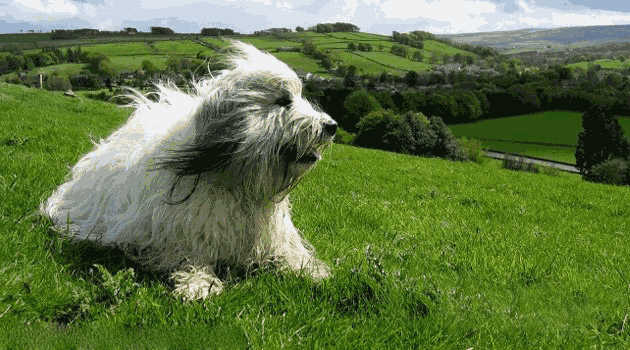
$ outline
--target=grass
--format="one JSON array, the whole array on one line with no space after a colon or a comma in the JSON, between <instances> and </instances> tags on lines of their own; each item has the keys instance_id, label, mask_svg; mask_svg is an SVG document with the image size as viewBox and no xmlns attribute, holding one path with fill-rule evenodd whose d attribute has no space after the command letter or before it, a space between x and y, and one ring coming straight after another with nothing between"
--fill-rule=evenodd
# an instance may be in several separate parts
<instances>
[{"instance_id":1,"label":"grass","mask_svg":"<svg viewBox=\"0 0 630 350\"><path fill-rule=\"evenodd\" d=\"M358 71L362 74L370 74L374 75L381 74L384 70L398 75L405 73L397 69L392 69L380 63L375 62L363 57L359 54L354 53L345 51L333 51L331 55L341 60L348 65L353 65L357 67Z\"/></svg>"},{"instance_id":2,"label":"grass","mask_svg":"<svg viewBox=\"0 0 630 350\"><path fill-rule=\"evenodd\" d=\"M294 222L333 270L332 278L320 283L267 268L238 283L229 283L223 294L203 302L185 303L171 296L170 289L160 276L142 271L114 250L68 244L49 231L49 223L33 214L38 206L64 178L69 166L92 147L89 139L104 137L124 121L129 111L95 101L63 98L57 94L0 83L0 186L3 196L0 207L0 343L9 348L270 348L545 348L630 347L630 331L625 322L629 313L630 244L627 239L630 189L584 182L574 175L550 176L501 170L498 162L458 163L336 145L292 193Z\"/></svg>"},{"instance_id":3,"label":"grass","mask_svg":"<svg viewBox=\"0 0 630 350\"><path fill-rule=\"evenodd\" d=\"M109 57L112 66L117 72L126 71L134 71L141 68L143 60L148 60L152 62L157 68L161 69L165 69L168 56L154 55L140 55L138 56L115 56Z\"/></svg>"},{"instance_id":4,"label":"grass","mask_svg":"<svg viewBox=\"0 0 630 350\"><path fill-rule=\"evenodd\" d=\"M179 55L191 57L196 57L198 52L202 52L208 55L212 55L214 51L208 48L190 40L179 40L177 41L162 41L156 42L151 45L154 50L158 53L162 55Z\"/></svg>"},{"instance_id":5,"label":"grass","mask_svg":"<svg viewBox=\"0 0 630 350\"><path fill-rule=\"evenodd\" d=\"M574 68L580 68L586 70L588 69L590 65L596 64L601 66L604 69L622 69L630 67L630 60L622 61L614 59L601 59L590 62L585 61L568 64L567 67Z\"/></svg>"},{"instance_id":6,"label":"grass","mask_svg":"<svg viewBox=\"0 0 630 350\"><path fill-rule=\"evenodd\" d=\"M244 42L249 43L258 48L262 50L273 51L279 48L284 47L302 47L302 42L284 40L275 38L273 37L255 36L253 37L245 37L238 39Z\"/></svg>"},{"instance_id":7,"label":"grass","mask_svg":"<svg viewBox=\"0 0 630 350\"><path fill-rule=\"evenodd\" d=\"M116 56L127 56L146 55L155 54L155 50L146 42L133 42L129 43L113 43L83 46L81 48L82 51L95 53L99 53L109 57Z\"/></svg>"},{"instance_id":8,"label":"grass","mask_svg":"<svg viewBox=\"0 0 630 350\"><path fill-rule=\"evenodd\" d=\"M514 142L508 141L482 141L484 148L506 152L530 156L557 161L573 164L576 164L575 155L575 147L549 146Z\"/></svg>"},{"instance_id":9,"label":"grass","mask_svg":"<svg viewBox=\"0 0 630 350\"><path fill-rule=\"evenodd\" d=\"M271 54L286 63L294 69L299 70L305 72L310 72L315 73L321 76L330 77L331 75L327 73L325 69L320 65L318 61L312 58L307 56L300 52L276 52Z\"/></svg>"},{"instance_id":10,"label":"grass","mask_svg":"<svg viewBox=\"0 0 630 350\"><path fill-rule=\"evenodd\" d=\"M478 122L454 125L450 126L455 135L475 138L481 140L486 147L502 151L534 156L548 159L574 163L575 159L574 155L578 134L582 131L581 120L581 113L565 111L549 111L504 118L483 120ZM620 116L619 121L626 135L630 136L630 118Z\"/></svg>"},{"instance_id":11,"label":"grass","mask_svg":"<svg viewBox=\"0 0 630 350\"><path fill-rule=\"evenodd\" d=\"M26 75L37 75L41 73L48 75L54 73L56 73L63 76L70 77L78 74L85 68L86 64L74 63L64 63L66 64L61 64L35 68L29 71ZM14 72L0 76L3 81L14 78L18 75Z\"/></svg>"},{"instance_id":12,"label":"grass","mask_svg":"<svg viewBox=\"0 0 630 350\"><path fill-rule=\"evenodd\" d=\"M423 62L418 62L392 54L388 52L380 52L374 51L372 52L357 52L362 56L376 61L400 70L427 71L431 68L431 65Z\"/></svg>"},{"instance_id":13,"label":"grass","mask_svg":"<svg viewBox=\"0 0 630 350\"><path fill-rule=\"evenodd\" d=\"M229 41L228 41L213 37L203 37L201 40L206 42L218 46L216 47L221 47L221 48L229 46Z\"/></svg>"},{"instance_id":14,"label":"grass","mask_svg":"<svg viewBox=\"0 0 630 350\"><path fill-rule=\"evenodd\" d=\"M304 39L312 40L321 50L330 51L331 56L343 64L356 66L359 73L375 75L380 74L384 71L397 75L404 75L408 70L427 71L433 66L429 63L417 62L391 54L390 49L395 43L387 36L368 33L330 33L324 34L308 32L286 34L284 39L271 36L239 36L234 39L249 43L263 50L273 52L282 47L301 47ZM100 53L109 57L118 72L138 70L143 59L149 59L159 67L165 67L166 56L173 56L195 57L199 51L212 55L216 52L192 40L191 36L177 35L171 37L146 35L106 37L102 38L67 40L59 40L49 44L49 37L45 35L29 35L23 36L31 41L22 43L29 52L36 53L40 52L42 46L71 47L82 45L82 51ZM279 57L295 69L316 73L327 77L332 76L320 66L318 62L299 53L285 52L277 52ZM436 56L454 55L458 53L475 56L473 53L467 52L436 41L426 40L424 49L420 50L425 58ZM346 52L347 46L350 42L358 43L363 42L369 43L373 46L374 52ZM219 48L228 46L230 41L215 37L203 37L202 40ZM0 35L0 42L14 43L20 37L15 35L5 36ZM410 54L419 50L408 46Z\"/></svg>"}]
</instances>

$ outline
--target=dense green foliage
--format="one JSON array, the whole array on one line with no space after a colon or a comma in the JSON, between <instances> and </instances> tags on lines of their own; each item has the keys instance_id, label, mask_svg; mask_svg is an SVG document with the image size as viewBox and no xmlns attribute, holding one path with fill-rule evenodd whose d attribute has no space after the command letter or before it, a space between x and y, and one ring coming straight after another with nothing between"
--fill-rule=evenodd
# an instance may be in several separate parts
<instances>
[{"instance_id":1,"label":"dense green foliage","mask_svg":"<svg viewBox=\"0 0 630 350\"><path fill-rule=\"evenodd\" d=\"M0 207L0 345L9 348L265 348L353 348L357 349L426 348L629 348L630 332L624 321L630 308L627 277L630 273L630 245L627 238L630 188L593 184L571 175L549 176L506 171L493 161L484 165L446 161L336 145L292 193L294 223L317 249L318 255L332 267L332 277L320 283L267 266L242 279L232 279L223 294L206 301L186 303L172 296L168 282L161 276L143 271L115 250L68 243L49 230L50 223L31 214L64 179L69 166L92 147L91 138L103 138L124 121L128 111L106 104L80 99L66 99L59 95L0 83L0 190L4 194Z\"/></svg>"},{"instance_id":2,"label":"dense green foliage","mask_svg":"<svg viewBox=\"0 0 630 350\"><path fill-rule=\"evenodd\" d=\"M612 158L593 165L585 175L584 178L590 181L616 185L630 185L630 161L618 158Z\"/></svg>"},{"instance_id":3,"label":"dense green foliage","mask_svg":"<svg viewBox=\"0 0 630 350\"><path fill-rule=\"evenodd\" d=\"M577 167L583 175L588 175L591 169L595 166L606 161L617 158L630 159L630 143L624 136L623 130L609 109L602 106L593 106L582 115L582 131L578 136L578 143L575 152L575 158ZM593 181L604 175L601 174L611 171L619 162L610 162L605 167L598 170L599 175L588 177ZM620 182L625 182L625 177L626 169L622 166L618 166Z\"/></svg>"},{"instance_id":4,"label":"dense green foliage","mask_svg":"<svg viewBox=\"0 0 630 350\"><path fill-rule=\"evenodd\" d=\"M336 120L340 126L348 131L353 132L357 130L357 123L366 115L373 111L381 109L380 105L374 96L370 95L366 90L356 90L346 97L344 103L344 107L347 112L344 118Z\"/></svg>"},{"instance_id":5,"label":"dense green foliage","mask_svg":"<svg viewBox=\"0 0 630 350\"><path fill-rule=\"evenodd\" d=\"M353 144L360 146L379 149L408 154L427 156L434 156L451 159L463 160L464 154L460 151L456 139L448 128L439 117L432 117L428 120L422 113L407 113L403 115L398 115L389 110L376 110L363 117L357 125L357 134Z\"/></svg>"}]
</instances>

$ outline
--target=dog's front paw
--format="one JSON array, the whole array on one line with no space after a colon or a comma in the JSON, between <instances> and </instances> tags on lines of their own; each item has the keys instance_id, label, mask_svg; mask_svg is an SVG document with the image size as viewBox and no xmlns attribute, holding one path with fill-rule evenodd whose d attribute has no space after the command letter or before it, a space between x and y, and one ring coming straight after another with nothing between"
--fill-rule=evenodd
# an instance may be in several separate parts
<instances>
[{"instance_id":1,"label":"dog's front paw","mask_svg":"<svg viewBox=\"0 0 630 350\"><path fill-rule=\"evenodd\" d=\"M198 268L191 265L187 271L180 271L174 272L171 276L175 283L174 293L181 296L185 301L204 299L212 295L216 295L221 293L223 289L223 283L207 267Z\"/></svg>"},{"instance_id":2,"label":"dog's front paw","mask_svg":"<svg viewBox=\"0 0 630 350\"><path fill-rule=\"evenodd\" d=\"M314 259L307 267L308 272L314 280L321 280L330 277L330 269L327 264L322 261L318 259Z\"/></svg>"}]
</instances>

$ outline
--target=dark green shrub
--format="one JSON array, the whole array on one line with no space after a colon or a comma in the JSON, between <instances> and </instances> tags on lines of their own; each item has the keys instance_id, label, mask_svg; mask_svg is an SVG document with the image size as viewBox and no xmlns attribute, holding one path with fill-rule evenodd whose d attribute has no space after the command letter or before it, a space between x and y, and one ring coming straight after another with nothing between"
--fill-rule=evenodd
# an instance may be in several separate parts
<instances>
[{"instance_id":1,"label":"dark green shrub","mask_svg":"<svg viewBox=\"0 0 630 350\"><path fill-rule=\"evenodd\" d=\"M594 165L584 178L589 181L609 184L618 185L630 185L630 162L623 159L615 158Z\"/></svg>"},{"instance_id":2,"label":"dark green shrub","mask_svg":"<svg viewBox=\"0 0 630 350\"><path fill-rule=\"evenodd\" d=\"M87 58L88 64L87 69L91 72L105 78L110 78L115 75L115 71L108 57L102 54L90 53Z\"/></svg>"},{"instance_id":3,"label":"dark green shrub","mask_svg":"<svg viewBox=\"0 0 630 350\"><path fill-rule=\"evenodd\" d=\"M49 77L48 78L45 85L46 85L46 89L51 90L62 91L71 90L72 86L69 80L66 76L53 75Z\"/></svg>"},{"instance_id":4,"label":"dark green shrub","mask_svg":"<svg viewBox=\"0 0 630 350\"><path fill-rule=\"evenodd\" d=\"M70 77L70 81L71 85L77 89L82 88L94 89L95 88L100 88L104 85L102 81L97 74L93 74L85 71L80 74Z\"/></svg>"},{"instance_id":5,"label":"dark green shrub","mask_svg":"<svg viewBox=\"0 0 630 350\"><path fill-rule=\"evenodd\" d=\"M506 155L502 162L502 167L506 169L518 171L525 171L534 173L538 173L540 171L539 167L535 164L526 162L524 158L520 157L510 156L512 155Z\"/></svg>"},{"instance_id":6,"label":"dark green shrub","mask_svg":"<svg viewBox=\"0 0 630 350\"><path fill-rule=\"evenodd\" d=\"M353 144L356 135L348 132L341 128L338 128L336 133L335 136L334 141L335 143L344 144Z\"/></svg>"},{"instance_id":7,"label":"dark green shrub","mask_svg":"<svg viewBox=\"0 0 630 350\"><path fill-rule=\"evenodd\" d=\"M432 155L439 157L452 159L455 160L463 160L455 137L447 126L440 117L434 116L429 119L430 123L429 127L430 127L437 137L435 147L433 148Z\"/></svg>"},{"instance_id":8,"label":"dark green shrub","mask_svg":"<svg viewBox=\"0 0 630 350\"><path fill-rule=\"evenodd\" d=\"M599 105L595 105L585 112L582 117L582 122L583 130L578 136L578 144L576 150L576 163L577 167L583 175L587 175L594 166L613 158L622 158L627 159L630 155L630 145L624 137L621 127L609 108Z\"/></svg>"},{"instance_id":9,"label":"dark green shrub","mask_svg":"<svg viewBox=\"0 0 630 350\"><path fill-rule=\"evenodd\" d=\"M420 112L408 112L403 115L405 122L409 125L414 141L413 154L418 155L427 155L429 156L434 154L434 149L438 139L437 135L430 126L430 122L425 115Z\"/></svg>"},{"instance_id":10,"label":"dark green shrub","mask_svg":"<svg viewBox=\"0 0 630 350\"><path fill-rule=\"evenodd\" d=\"M385 110L378 110L370 113L361 119L357 126L358 131L354 143L359 146L364 147L380 149L396 152L405 153L412 153L415 148L415 142L412 131L410 127L401 116L395 114L391 111Z\"/></svg>"},{"instance_id":11,"label":"dark green shrub","mask_svg":"<svg viewBox=\"0 0 630 350\"><path fill-rule=\"evenodd\" d=\"M158 69L152 61L148 60L143 60L141 64L142 69L146 74L150 76L159 71L158 70Z\"/></svg>"},{"instance_id":12,"label":"dark green shrub","mask_svg":"<svg viewBox=\"0 0 630 350\"><path fill-rule=\"evenodd\" d=\"M381 109L380 105L374 96L370 95L366 90L356 90L345 98L344 103L344 107L346 112L344 118L338 118L337 121L341 127L348 131L353 132L357 131L357 123L370 112Z\"/></svg>"},{"instance_id":13,"label":"dark green shrub","mask_svg":"<svg viewBox=\"0 0 630 350\"><path fill-rule=\"evenodd\" d=\"M485 155L482 144L479 140L462 137L458 139L458 143L460 150L463 159L471 161L478 163L483 163L486 158L483 156Z\"/></svg>"},{"instance_id":14,"label":"dark green shrub","mask_svg":"<svg viewBox=\"0 0 630 350\"><path fill-rule=\"evenodd\" d=\"M358 131L354 143L359 146L380 149L402 153L427 156L436 156L456 160L466 160L459 148L457 141L448 128L438 116L428 119L421 113L409 112L401 116L389 110L377 110L362 118L357 125Z\"/></svg>"}]
</instances>

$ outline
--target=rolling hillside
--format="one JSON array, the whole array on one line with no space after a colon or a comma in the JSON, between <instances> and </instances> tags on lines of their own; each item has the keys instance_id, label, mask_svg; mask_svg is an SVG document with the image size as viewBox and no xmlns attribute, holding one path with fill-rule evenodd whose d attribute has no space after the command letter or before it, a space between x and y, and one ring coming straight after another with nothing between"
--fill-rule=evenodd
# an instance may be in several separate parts
<instances>
[{"instance_id":1,"label":"rolling hillside","mask_svg":"<svg viewBox=\"0 0 630 350\"><path fill-rule=\"evenodd\" d=\"M511 31L505 31L443 35L440 37L445 37L454 41L476 45L487 46L493 47L509 53L523 51L553 49L558 49L570 47L589 46L606 43L615 42L630 42L630 25L613 25L609 26L599 26L575 27L548 29L526 29Z\"/></svg>"},{"instance_id":2,"label":"rolling hillside","mask_svg":"<svg viewBox=\"0 0 630 350\"><path fill-rule=\"evenodd\" d=\"M118 72L138 70L143 60L152 61L159 69L164 67L169 56L194 58L200 52L207 56L221 54L215 50L228 46L230 39L241 40L273 54L297 70L304 72L310 72L329 77L332 75L316 60L301 53L304 40L310 40L319 49L329 54L333 62L348 66L353 65L357 67L357 73L375 75L387 72L396 75L402 75L409 71L428 71L435 62L441 62L443 57L457 54L476 57L475 54L432 40L426 40L424 48L420 50L405 45L410 55L406 58L395 55L390 52L392 45L396 44L390 37L367 33L326 33L303 32L299 33L288 33L281 36L251 36L243 35L228 37L175 36L170 38L157 36L155 41L146 35L115 37L108 43L104 38L73 40L50 40L43 34L0 35L0 43L7 47L27 47L26 43L36 46L75 47L79 44L84 51L101 53L109 57ZM347 50L349 43L363 43L372 45L372 52ZM423 58L421 63L410 59L416 51L420 51ZM29 49L28 53L37 53L40 49ZM64 73L63 69L48 68L48 71L58 70ZM39 70L29 74L38 74Z\"/></svg>"},{"instance_id":3,"label":"rolling hillside","mask_svg":"<svg viewBox=\"0 0 630 350\"><path fill-rule=\"evenodd\" d=\"M8 348L208 348L341 348L389 349L394 348L629 348L630 340L628 327L630 259L628 216L630 189L589 183L573 175L548 176L502 170L494 163L459 163L335 145L325 154L324 159L292 193L294 221L332 269L332 277L320 283L271 268L260 269L244 279L232 279L223 294L203 302L184 302L172 296L169 282L159 275L141 270L117 251L67 242L50 230L48 221L34 214L38 206L63 180L69 166L92 147L91 139L104 137L124 121L129 111L105 103L0 83L0 194L0 269L0 344Z\"/></svg>"}]
</instances>

